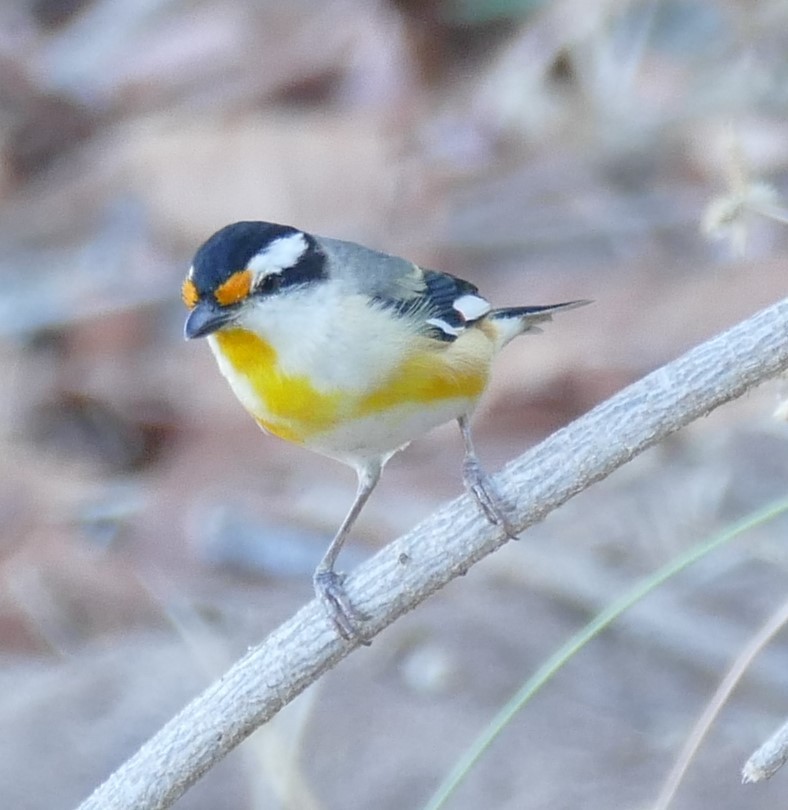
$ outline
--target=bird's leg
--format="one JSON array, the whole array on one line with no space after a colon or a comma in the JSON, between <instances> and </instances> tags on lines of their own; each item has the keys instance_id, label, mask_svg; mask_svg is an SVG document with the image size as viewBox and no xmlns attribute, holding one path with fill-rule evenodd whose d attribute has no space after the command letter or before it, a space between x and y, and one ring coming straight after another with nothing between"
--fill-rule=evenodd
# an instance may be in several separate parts
<instances>
[{"instance_id":1,"label":"bird's leg","mask_svg":"<svg viewBox=\"0 0 788 810\"><path fill-rule=\"evenodd\" d=\"M317 596L322 603L330 619L341 636L347 640L359 640L365 644L355 625L366 618L350 603L344 588L345 574L335 572L334 565L349 532L380 478L383 463L379 459L369 462L357 469L358 487L354 502L314 573L313 584Z\"/></svg>"},{"instance_id":2,"label":"bird's leg","mask_svg":"<svg viewBox=\"0 0 788 810\"><path fill-rule=\"evenodd\" d=\"M516 538L518 533L511 524L505 504L489 475L484 471L474 449L468 415L458 417L458 424L463 438L465 449L465 455L463 463L463 477L466 488L474 498L488 520L493 524L501 527L508 537Z\"/></svg>"}]
</instances>

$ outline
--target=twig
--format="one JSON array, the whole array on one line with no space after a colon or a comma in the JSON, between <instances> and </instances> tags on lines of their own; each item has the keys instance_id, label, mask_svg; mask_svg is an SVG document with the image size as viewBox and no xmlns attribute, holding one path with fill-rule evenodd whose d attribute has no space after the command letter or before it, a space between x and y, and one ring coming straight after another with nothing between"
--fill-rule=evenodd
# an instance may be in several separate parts
<instances>
[{"instance_id":1,"label":"twig","mask_svg":"<svg viewBox=\"0 0 788 810\"><path fill-rule=\"evenodd\" d=\"M788 721L776 731L767 741L754 752L745 764L742 770L742 782L747 783L752 783L771 778L788 760Z\"/></svg>"},{"instance_id":2,"label":"twig","mask_svg":"<svg viewBox=\"0 0 788 810\"><path fill-rule=\"evenodd\" d=\"M666 436L788 367L788 298L705 343L625 389L506 466L494 481L512 509L514 526L521 531ZM311 602L254 648L153 737L82 804L79 810L162 810L168 807L213 765L308 686L356 648L335 635L316 600ZM485 520L468 496L455 500L353 571L345 583L351 602L370 618L363 627L370 638L505 542L500 533Z\"/></svg>"},{"instance_id":3,"label":"twig","mask_svg":"<svg viewBox=\"0 0 788 810\"><path fill-rule=\"evenodd\" d=\"M667 810L674 797L691 762L713 723L755 658L772 639L788 622L788 601L785 601L769 618L756 634L748 642L736 658L691 730L661 790L652 810Z\"/></svg>"}]
</instances>

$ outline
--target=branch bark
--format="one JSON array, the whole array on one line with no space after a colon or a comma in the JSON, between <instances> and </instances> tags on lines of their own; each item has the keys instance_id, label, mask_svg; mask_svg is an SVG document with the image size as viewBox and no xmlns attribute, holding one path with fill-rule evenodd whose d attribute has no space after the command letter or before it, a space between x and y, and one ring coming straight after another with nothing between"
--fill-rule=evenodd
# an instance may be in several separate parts
<instances>
[{"instance_id":1,"label":"branch bark","mask_svg":"<svg viewBox=\"0 0 788 810\"><path fill-rule=\"evenodd\" d=\"M699 346L620 392L509 464L494 479L503 497L512 505L516 529L523 530L655 443L770 377L788 369L788 302L787 298ZM317 601L312 601L230 668L223 677L198 696L91 795L78 810L164 810L174 802L213 765L330 668L352 652L356 645L343 642L329 625ZM506 541L483 517L469 497L464 496L447 505L352 572L345 583L351 601L370 618L364 629L370 638L501 545Z\"/></svg>"}]
</instances>

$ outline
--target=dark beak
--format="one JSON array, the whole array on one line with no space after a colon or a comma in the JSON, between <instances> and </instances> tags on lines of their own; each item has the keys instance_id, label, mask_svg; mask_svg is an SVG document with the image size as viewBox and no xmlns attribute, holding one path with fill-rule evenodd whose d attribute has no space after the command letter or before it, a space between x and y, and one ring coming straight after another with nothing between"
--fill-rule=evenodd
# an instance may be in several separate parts
<instances>
[{"instance_id":1,"label":"dark beak","mask_svg":"<svg viewBox=\"0 0 788 810\"><path fill-rule=\"evenodd\" d=\"M191 339L203 337L216 331L232 320L235 313L230 309L220 307L216 304L206 301L201 301L190 313L185 323L184 334L185 339Z\"/></svg>"}]
</instances>

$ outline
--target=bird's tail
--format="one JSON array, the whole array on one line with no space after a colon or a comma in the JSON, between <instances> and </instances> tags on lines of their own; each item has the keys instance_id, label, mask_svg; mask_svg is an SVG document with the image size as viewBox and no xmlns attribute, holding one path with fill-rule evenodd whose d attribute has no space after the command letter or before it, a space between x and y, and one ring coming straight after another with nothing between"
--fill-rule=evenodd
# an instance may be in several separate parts
<instances>
[{"instance_id":1,"label":"bird's tail","mask_svg":"<svg viewBox=\"0 0 788 810\"><path fill-rule=\"evenodd\" d=\"M487 318L495 323L498 328L500 345L504 345L518 335L526 333L540 333L539 323L551 321L553 313L577 308L592 303L590 300L577 300L553 305L535 306L525 306L495 309L490 312Z\"/></svg>"}]
</instances>

